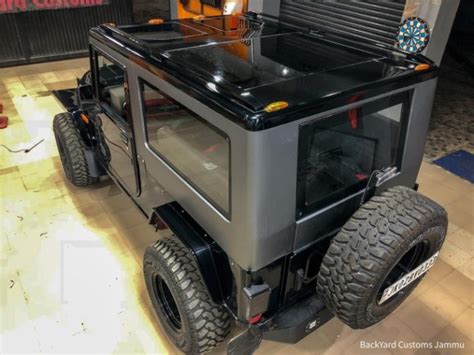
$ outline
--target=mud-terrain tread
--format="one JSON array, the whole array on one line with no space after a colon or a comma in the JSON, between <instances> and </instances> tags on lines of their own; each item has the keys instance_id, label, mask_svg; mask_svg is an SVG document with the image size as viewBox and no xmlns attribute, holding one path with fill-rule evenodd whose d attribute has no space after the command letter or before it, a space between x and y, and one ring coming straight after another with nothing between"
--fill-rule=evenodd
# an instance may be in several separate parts
<instances>
[{"instance_id":1,"label":"mud-terrain tread","mask_svg":"<svg viewBox=\"0 0 474 355\"><path fill-rule=\"evenodd\" d=\"M382 319L368 320L365 312L367 307L367 300L373 288L387 264L387 260L404 251L411 239L417 238L414 234L424 226L431 228L444 228L444 231L440 230L440 234L445 236L447 225L447 215L444 209L432 200L406 187L397 186L386 191L379 196L374 197L361 207L349 220L333 240L323 260L317 279L317 292L329 309L345 323L355 329L366 328ZM444 236L439 240L439 249L444 240Z\"/></svg>"},{"instance_id":2,"label":"mud-terrain tread","mask_svg":"<svg viewBox=\"0 0 474 355\"><path fill-rule=\"evenodd\" d=\"M71 176L67 178L74 185L78 187L84 187L97 182L99 178L90 176L88 165L85 153L87 148L81 137L78 129L72 120L72 117L70 113L60 113L54 117L53 124L53 128L57 142L59 140L61 141L56 144L61 144L63 148L64 152L67 156L67 161L71 164L70 168Z\"/></svg>"},{"instance_id":3,"label":"mud-terrain tread","mask_svg":"<svg viewBox=\"0 0 474 355\"><path fill-rule=\"evenodd\" d=\"M146 264L158 263L157 267L167 270L175 285L168 285L168 287L178 286L180 300L176 300L184 306L185 312L182 316L187 317L190 328L191 344L187 345L186 353L191 354L202 354L210 351L226 339L230 331L230 315L223 307L214 303L209 295L194 257L178 238L173 236L163 238L147 248L144 259L144 266L146 269Z\"/></svg>"},{"instance_id":4,"label":"mud-terrain tread","mask_svg":"<svg viewBox=\"0 0 474 355\"><path fill-rule=\"evenodd\" d=\"M90 70L84 73L80 80L79 79L80 84L85 86L88 85L92 85L92 75Z\"/></svg>"}]
</instances>

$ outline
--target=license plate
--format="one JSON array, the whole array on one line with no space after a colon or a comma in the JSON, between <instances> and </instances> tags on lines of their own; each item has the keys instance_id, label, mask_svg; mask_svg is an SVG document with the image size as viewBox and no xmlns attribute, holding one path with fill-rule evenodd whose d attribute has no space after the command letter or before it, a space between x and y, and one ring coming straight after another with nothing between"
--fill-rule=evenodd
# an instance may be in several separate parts
<instances>
[{"instance_id":1,"label":"license plate","mask_svg":"<svg viewBox=\"0 0 474 355\"><path fill-rule=\"evenodd\" d=\"M414 281L426 273L434 264L438 257L439 251L427 260L418 266L418 267L407 274L395 283L385 289L379 302L377 303L382 304L387 300L406 287Z\"/></svg>"}]
</instances>

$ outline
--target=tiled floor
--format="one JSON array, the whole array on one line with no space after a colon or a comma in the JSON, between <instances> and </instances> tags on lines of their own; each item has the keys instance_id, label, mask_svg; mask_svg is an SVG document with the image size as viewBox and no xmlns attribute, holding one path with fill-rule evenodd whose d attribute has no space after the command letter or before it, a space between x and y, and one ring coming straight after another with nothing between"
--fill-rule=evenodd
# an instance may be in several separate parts
<instances>
[{"instance_id":1,"label":"tiled floor","mask_svg":"<svg viewBox=\"0 0 474 355\"><path fill-rule=\"evenodd\" d=\"M109 180L88 189L75 189L65 182L50 127L53 115L63 110L48 91L73 86L75 77L83 73L87 65L85 59L0 70L0 100L10 118L10 126L0 132L0 142L12 148L26 147L44 137L45 142L28 154L11 154L2 149L0 155L1 217L0 288L0 352L111 353L177 353L176 349L168 341L151 311L141 274L141 256L146 245L158 238L135 207ZM474 186L429 163L424 163L420 175L421 191L445 206L450 216L449 234L441 254L441 258L416 290L398 310L382 323L366 330L353 331L335 318L295 346L264 341L258 354L358 354L411 353L470 354L474 349ZM424 344L436 346L437 342L455 342L464 344L464 349L416 349ZM397 349L365 349L362 345L375 341L396 342ZM222 346L217 353L225 351Z\"/></svg>"},{"instance_id":2,"label":"tiled floor","mask_svg":"<svg viewBox=\"0 0 474 355\"><path fill-rule=\"evenodd\" d=\"M432 161L455 151L462 149L474 153L474 106L471 101L474 96L474 90L473 79L465 65L463 65L454 58L448 49L444 56L440 72L430 126L430 130L425 149L425 159Z\"/></svg>"}]
</instances>

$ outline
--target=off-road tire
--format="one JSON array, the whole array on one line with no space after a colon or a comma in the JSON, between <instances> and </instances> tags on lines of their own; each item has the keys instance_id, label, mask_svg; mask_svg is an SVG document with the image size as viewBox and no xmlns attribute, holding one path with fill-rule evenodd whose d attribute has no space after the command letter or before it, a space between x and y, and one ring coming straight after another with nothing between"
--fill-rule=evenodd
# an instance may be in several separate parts
<instances>
[{"instance_id":1,"label":"off-road tire","mask_svg":"<svg viewBox=\"0 0 474 355\"><path fill-rule=\"evenodd\" d=\"M388 315L404 301L423 278L419 278L381 305L378 301L384 282L408 251L423 246L426 260L438 251L444 242L447 226L447 215L445 210L432 200L406 187L395 187L371 199L356 212L332 241L323 261L317 277L317 291L322 300L331 311L346 324L355 329L366 328L380 321Z\"/></svg>"},{"instance_id":2,"label":"off-road tire","mask_svg":"<svg viewBox=\"0 0 474 355\"><path fill-rule=\"evenodd\" d=\"M73 121L73 116L69 113L60 113L54 117L53 124L53 129L64 172L68 180L74 185L80 187L84 187L97 182L98 178L90 175L86 155L86 150L87 148L82 138L78 129Z\"/></svg>"},{"instance_id":3,"label":"off-road tire","mask_svg":"<svg viewBox=\"0 0 474 355\"><path fill-rule=\"evenodd\" d=\"M230 316L225 308L214 303L205 285L199 270L194 256L182 243L178 238L172 236L161 239L146 249L144 257L144 274L147 287L152 303L160 322L168 335L173 341L177 347L187 354L202 354L210 351L225 340L230 330ZM172 296L179 312L181 323L181 328L177 330L174 326L170 325L169 319L160 302L160 298L157 294L157 279L164 281Z\"/></svg>"},{"instance_id":4,"label":"off-road tire","mask_svg":"<svg viewBox=\"0 0 474 355\"><path fill-rule=\"evenodd\" d=\"M83 85L92 85L92 74L90 70L86 72L85 72L79 81L80 84Z\"/></svg>"}]
</instances>

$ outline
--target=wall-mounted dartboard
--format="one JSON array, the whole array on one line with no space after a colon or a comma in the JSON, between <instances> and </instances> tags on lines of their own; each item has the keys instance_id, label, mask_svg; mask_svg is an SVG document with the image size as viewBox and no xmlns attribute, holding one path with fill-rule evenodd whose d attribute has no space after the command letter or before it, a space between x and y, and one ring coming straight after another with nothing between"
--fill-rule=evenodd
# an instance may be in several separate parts
<instances>
[{"instance_id":1,"label":"wall-mounted dartboard","mask_svg":"<svg viewBox=\"0 0 474 355\"><path fill-rule=\"evenodd\" d=\"M422 18L415 17L408 18L400 25L399 32L397 39L399 48L408 52L414 53L418 53L424 50L428 44L430 36L430 30L428 25Z\"/></svg>"}]
</instances>

